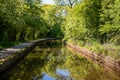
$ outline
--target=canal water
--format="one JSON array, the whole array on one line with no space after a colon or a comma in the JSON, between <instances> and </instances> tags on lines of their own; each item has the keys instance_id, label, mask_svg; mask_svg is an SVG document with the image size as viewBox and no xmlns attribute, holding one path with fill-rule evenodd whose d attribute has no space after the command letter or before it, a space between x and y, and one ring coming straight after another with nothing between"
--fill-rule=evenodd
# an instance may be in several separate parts
<instances>
[{"instance_id":1,"label":"canal water","mask_svg":"<svg viewBox=\"0 0 120 80\"><path fill-rule=\"evenodd\" d=\"M11 69L7 71L2 75L0 79L3 80L120 80L120 77L116 75L111 72L108 71L103 68L98 66L98 65L91 62L86 59L78 53L73 52L71 49L65 46L55 42L48 42L46 43L40 44L30 53L20 61L14 65Z\"/></svg>"}]
</instances>

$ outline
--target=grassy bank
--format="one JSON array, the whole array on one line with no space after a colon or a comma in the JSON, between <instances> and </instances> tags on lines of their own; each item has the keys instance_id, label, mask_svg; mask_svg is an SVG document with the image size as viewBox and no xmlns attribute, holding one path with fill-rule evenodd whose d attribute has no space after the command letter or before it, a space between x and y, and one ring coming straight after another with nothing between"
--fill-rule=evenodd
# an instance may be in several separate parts
<instances>
[{"instance_id":1,"label":"grassy bank","mask_svg":"<svg viewBox=\"0 0 120 80\"><path fill-rule=\"evenodd\" d=\"M0 50L1 50L5 48L6 48L20 44L22 42L0 42Z\"/></svg>"},{"instance_id":2,"label":"grassy bank","mask_svg":"<svg viewBox=\"0 0 120 80\"><path fill-rule=\"evenodd\" d=\"M78 40L69 40L66 42L72 43L79 46L84 47L88 49L93 51L98 54L103 54L107 56L109 56L116 59L120 60L120 45L116 45L112 43L104 43L102 44L98 41L94 41L96 40L86 42Z\"/></svg>"}]
</instances>

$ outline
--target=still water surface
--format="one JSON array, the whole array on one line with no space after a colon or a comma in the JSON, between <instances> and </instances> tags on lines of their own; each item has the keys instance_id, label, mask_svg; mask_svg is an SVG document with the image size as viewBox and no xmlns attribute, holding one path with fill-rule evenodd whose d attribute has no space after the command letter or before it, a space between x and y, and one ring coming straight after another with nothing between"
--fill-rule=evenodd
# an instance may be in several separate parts
<instances>
[{"instance_id":1,"label":"still water surface","mask_svg":"<svg viewBox=\"0 0 120 80\"><path fill-rule=\"evenodd\" d=\"M2 76L1 80L120 80L120 77L112 73L105 70L97 65L90 62L83 57L79 54L74 52L68 48L64 46L60 45L60 46L51 45L53 46L45 46L45 44L42 44L42 47L38 46L22 60L13 67L12 68L12 69L7 72Z\"/></svg>"}]
</instances>

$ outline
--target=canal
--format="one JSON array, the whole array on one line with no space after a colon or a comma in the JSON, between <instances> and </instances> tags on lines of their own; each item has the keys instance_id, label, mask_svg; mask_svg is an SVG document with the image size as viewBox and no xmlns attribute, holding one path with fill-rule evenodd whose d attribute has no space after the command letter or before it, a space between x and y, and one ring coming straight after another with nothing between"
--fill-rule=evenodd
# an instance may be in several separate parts
<instances>
[{"instance_id":1,"label":"canal","mask_svg":"<svg viewBox=\"0 0 120 80\"><path fill-rule=\"evenodd\" d=\"M106 70L98 65L91 62L86 59L81 55L80 54L73 51L69 48L63 45L60 44L62 43L58 41L56 42L44 42L41 44L40 44L25 57L18 62L13 66L1 75L0 79L3 80L120 80L120 77L116 75L111 72Z\"/></svg>"}]
</instances>

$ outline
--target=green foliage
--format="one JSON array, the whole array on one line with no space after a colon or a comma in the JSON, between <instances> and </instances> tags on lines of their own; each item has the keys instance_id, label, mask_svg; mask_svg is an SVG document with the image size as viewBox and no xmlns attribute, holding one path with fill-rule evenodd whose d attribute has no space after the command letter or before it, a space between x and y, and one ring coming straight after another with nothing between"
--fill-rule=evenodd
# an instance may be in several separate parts
<instances>
[{"instance_id":1,"label":"green foliage","mask_svg":"<svg viewBox=\"0 0 120 80\"><path fill-rule=\"evenodd\" d=\"M63 35L61 29L60 30L61 26L60 25L62 21L62 17L60 16L55 16L55 15L60 13L57 13L57 10L60 9L52 5L47 6L47 8L44 8L44 5L41 4L41 0L9 0L2 0L4 1L0 1L0 41L20 41L31 40L46 37L62 37ZM47 34L51 33L50 34L50 35Z\"/></svg>"},{"instance_id":2,"label":"green foliage","mask_svg":"<svg viewBox=\"0 0 120 80\"><path fill-rule=\"evenodd\" d=\"M72 9L69 9L68 16L67 14L66 20L63 26L64 31L65 35L66 38L69 39L71 38L75 40L76 39L82 39L83 38L83 34L84 36L87 30L84 26L83 22L84 22L83 16L82 13L79 14L80 9L82 11L81 7L82 9L82 4L81 6L75 5L77 6ZM80 15L77 15L78 14Z\"/></svg>"},{"instance_id":3,"label":"green foliage","mask_svg":"<svg viewBox=\"0 0 120 80\"><path fill-rule=\"evenodd\" d=\"M47 24L47 29L48 27L49 31L47 35L47 36L52 37L63 37L63 34L61 29L61 25L64 20L63 16L61 15L63 15L62 12L64 8L65 7L61 7L53 5L43 5L42 8L44 10L43 19L45 19Z\"/></svg>"},{"instance_id":4,"label":"green foliage","mask_svg":"<svg viewBox=\"0 0 120 80\"><path fill-rule=\"evenodd\" d=\"M67 15L65 20L62 25L63 30L65 35L65 39L73 39L73 41L81 40L86 42L93 39L93 38L99 40L103 43L108 42L114 43L118 45L119 44L120 36L120 5L119 7L120 1L118 0L107 0L109 1L103 0L84 0L79 3L78 3L71 9L67 9Z\"/></svg>"},{"instance_id":5,"label":"green foliage","mask_svg":"<svg viewBox=\"0 0 120 80\"><path fill-rule=\"evenodd\" d=\"M64 24L65 33L65 37L69 39L70 38L74 39L75 40L81 40L85 41L87 38L88 36L88 38L97 37L95 38L99 37L99 33L98 28L99 30L98 26L99 28L99 17L98 13L99 15L100 2L95 0L89 1L90 0L86 0L78 4L76 4L71 10L70 8L66 18L66 22Z\"/></svg>"},{"instance_id":6,"label":"green foliage","mask_svg":"<svg viewBox=\"0 0 120 80\"><path fill-rule=\"evenodd\" d=\"M99 24L100 20L100 15L99 17L100 12L101 4L100 6L101 0L85 0L84 3L85 4L84 9L84 14L83 12L85 21L84 24L85 26L88 30L88 34L92 35L91 36L91 37L96 38L100 37L99 36L99 30L98 32L99 28L99 26L100 22Z\"/></svg>"},{"instance_id":7,"label":"green foliage","mask_svg":"<svg viewBox=\"0 0 120 80\"><path fill-rule=\"evenodd\" d=\"M101 54L109 55L115 58L119 56L119 48L118 50L120 43L120 4L119 6L120 2L119 0L87 0L83 0L79 3L78 3L71 8L66 8L67 16L66 14L65 20L62 24L62 29L64 33L64 39L72 43L82 46L84 46L100 54L103 53ZM107 49L102 45L107 44L114 45L109 48ZM116 48L111 48L114 47Z\"/></svg>"},{"instance_id":8,"label":"green foliage","mask_svg":"<svg viewBox=\"0 0 120 80\"><path fill-rule=\"evenodd\" d=\"M113 43L117 45L120 45L120 7L120 1L118 0L69 0L54 0L57 5L55 5L41 4L41 0L0 0L0 41L19 41L30 40L47 37L63 37L68 40L70 39L71 41L78 42L82 45L89 44L87 45L91 44L93 38L94 39L100 41L102 43Z\"/></svg>"},{"instance_id":9,"label":"green foliage","mask_svg":"<svg viewBox=\"0 0 120 80\"><path fill-rule=\"evenodd\" d=\"M101 6L102 4L102 13L100 14L101 18L101 23L99 32L100 31L103 38L104 36L104 38L108 40L106 41L111 41L115 43L116 44L120 44L119 42L120 38L119 36L120 34L120 15L119 17L120 13L120 8L119 10L120 6L120 1L118 0L111 0L107 1L103 0Z\"/></svg>"},{"instance_id":10,"label":"green foliage","mask_svg":"<svg viewBox=\"0 0 120 80\"><path fill-rule=\"evenodd\" d=\"M0 42L0 50L2 50L2 49L6 48L20 44L20 42Z\"/></svg>"}]
</instances>

